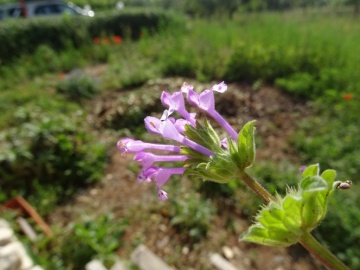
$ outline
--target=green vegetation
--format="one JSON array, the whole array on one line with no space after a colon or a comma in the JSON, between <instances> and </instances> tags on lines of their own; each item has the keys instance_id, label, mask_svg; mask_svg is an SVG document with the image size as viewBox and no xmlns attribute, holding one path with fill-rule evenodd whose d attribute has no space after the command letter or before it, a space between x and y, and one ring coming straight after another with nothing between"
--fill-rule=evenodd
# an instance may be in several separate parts
<instances>
[{"instance_id":1,"label":"green vegetation","mask_svg":"<svg viewBox=\"0 0 360 270\"><path fill-rule=\"evenodd\" d=\"M190 236L190 240L199 241L202 237L206 236L211 224L212 218L215 212L214 208L209 200L205 200L200 198L199 194L190 193L182 199L173 198L172 203L174 204L172 216L170 223L175 226L179 230L181 234Z\"/></svg>"},{"instance_id":2,"label":"green vegetation","mask_svg":"<svg viewBox=\"0 0 360 270\"><path fill-rule=\"evenodd\" d=\"M145 12L130 10L124 12L105 12L98 14L93 18L82 16L60 16L48 18L38 17L25 20L20 23L16 20L8 20L1 22L0 42L2 45L0 49L0 57L5 64L25 54L31 54L42 45L47 45L56 51L72 48L78 48L89 45L94 38L106 35L111 36L115 35L132 38L138 38L141 34L142 29L155 30L162 23L171 23L175 18L173 14L159 11Z\"/></svg>"},{"instance_id":3,"label":"green vegetation","mask_svg":"<svg viewBox=\"0 0 360 270\"><path fill-rule=\"evenodd\" d=\"M48 237L41 235L36 240L36 244L32 243L25 237L20 238L32 248L28 249L29 254L33 257L36 264L40 265L45 269L51 269L66 270L71 269L78 270L82 270L88 262L95 258L101 259L107 267L111 267L117 259L113 253L117 248L121 247L123 243L119 240L123 235L128 225L128 221L124 219L120 220L115 220L112 214L103 214L96 217L81 217L78 221L70 223L63 229L55 228L54 236ZM13 226L18 229L15 222Z\"/></svg>"},{"instance_id":4,"label":"green vegetation","mask_svg":"<svg viewBox=\"0 0 360 270\"><path fill-rule=\"evenodd\" d=\"M360 149L358 110L360 103L360 78L357 73L360 69L360 32L358 18L337 16L331 13L309 13L305 15L300 10L292 13L271 13L235 14L232 21L222 18L214 20L189 19L181 25L161 25L158 30L142 29L137 41L130 39L132 31L107 32L110 26L105 22L90 35L82 27L74 28L72 23L81 23L76 19L63 18L60 29L62 37L54 40L62 46L42 42L31 51L23 51L0 65L0 110L0 126L2 130L0 136L0 202L4 201L17 194L26 195L42 214L49 213L55 206L78 190L101 179L107 156L106 151L115 148L102 143L96 128L112 132L141 133L143 117L159 107L158 93L151 92L145 93L133 89L149 81L168 76L184 76L203 82L219 80L253 83L260 82L278 87L290 95L310 100L314 115L299 123L299 128L293 139L293 145L297 149L303 164L319 162L323 170L332 168L339 172L339 179L349 178L354 180L354 187L345 195L336 195L329 208L330 212L316 234L354 270L360 267L359 233L357 229L360 194L355 182L360 171L357 161ZM219 186L212 183L191 183L203 196L191 194L182 200L175 199L169 220L179 231L190 230L192 237L198 241L206 234L214 214L213 205L222 205L224 197L233 207L226 209L248 217L257 211L259 201L238 183ZM272 192L282 192L287 184L295 185L299 179L297 164L274 164L270 161L257 164L252 169L257 178ZM102 251L92 246L103 238L102 229L112 223L105 220L97 228L98 223L73 226L67 236L69 241L84 241L89 248L88 258L95 254L110 253L114 249ZM94 111L90 100L118 90L120 110L111 110L103 121L95 124L86 118ZM33 36L19 42L20 32L34 22L19 25L9 21L5 36L0 37L8 45L0 48L22 48ZM39 246L35 255L47 260L53 255L43 253L50 245L55 251L67 245L51 242ZM47 25L38 21L36 27L49 29L57 23ZM84 77L71 77L75 69L80 69ZM104 68L94 75L86 69L100 67ZM113 35L121 35L121 42L111 42ZM91 241L90 232L98 235ZM2 51L0 55L9 55L9 51ZM80 261L69 256L68 261ZM124 93L124 88L134 90ZM64 256L72 253L69 248Z\"/></svg>"},{"instance_id":5,"label":"green vegetation","mask_svg":"<svg viewBox=\"0 0 360 270\"><path fill-rule=\"evenodd\" d=\"M70 99L77 101L80 101L82 99L89 99L95 96L98 91L98 87L96 81L89 76L80 72L74 72L73 74L61 81L56 85L56 89L58 93L62 93Z\"/></svg>"},{"instance_id":6,"label":"green vegetation","mask_svg":"<svg viewBox=\"0 0 360 270\"><path fill-rule=\"evenodd\" d=\"M56 203L65 199L71 195L79 188L97 181L102 175L106 159L106 155L103 145L94 143L94 137L87 134L88 127L83 124L83 116L75 114L65 116L58 111L47 112L33 106L29 106L20 109L16 112L12 120L12 126L1 132L0 176L3 180L1 184L1 195L3 199L19 194L28 197L45 213L51 212Z\"/></svg>"}]
</instances>

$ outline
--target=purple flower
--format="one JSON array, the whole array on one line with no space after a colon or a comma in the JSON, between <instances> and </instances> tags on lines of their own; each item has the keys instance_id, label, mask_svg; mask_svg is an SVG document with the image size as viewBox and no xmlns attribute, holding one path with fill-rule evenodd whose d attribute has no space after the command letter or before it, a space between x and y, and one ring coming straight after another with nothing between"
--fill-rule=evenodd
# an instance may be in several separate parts
<instances>
[{"instance_id":1,"label":"purple flower","mask_svg":"<svg viewBox=\"0 0 360 270\"><path fill-rule=\"evenodd\" d=\"M134 160L139 162L142 168L137 178L137 182L153 182L156 186L159 200L164 201L168 199L168 194L160 188L167 183L171 176L176 175L182 175L189 168L185 161L189 159L199 160L199 154L205 155L203 162L211 161L215 154L210 150L201 144L201 140L197 140L195 134L191 137L199 143L191 140L184 134L190 135L186 132L186 125L191 125L196 129L196 124L195 113L190 113L186 108L184 94L187 94L187 101L191 104L205 111L223 126L235 140L237 134L221 115L215 110L214 91L224 93L227 88L226 83L222 82L213 86L210 90L206 90L199 94L194 91L192 85L184 83L179 91L172 94L164 91L161 96L161 102L167 108L163 113L160 119L152 116L147 116L144 120L145 126L149 133L158 135L178 143L180 145L166 144L155 144L129 138L125 138L118 141L117 146L122 155L129 153L135 153ZM169 167L155 166L154 163L164 163L166 162L173 162L182 163L182 167ZM172 154L165 154L161 155L148 152L148 150L158 150L168 152L172 152ZM188 155L180 154L181 148L184 146L196 151L183 150ZM177 119L173 117L173 112L176 112L184 118ZM202 136L204 131L200 130L197 136ZM226 141L222 141L221 144L226 149ZM197 134L196 131L189 129L193 133Z\"/></svg>"},{"instance_id":2,"label":"purple flower","mask_svg":"<svg viewBox=\"0 0 360 270\"><path fill-rule=\"evenodd\" d=\"M168 200L168 196L167 192L164 191L158 188L158 197L160 201L164 201Z\"/></svg>"},{"instance_id":3,"label":"purple flower","mask_svg":"<svg viewBox=\"0 0 360 270\"><path fill-rule=\"evenodd\" d=\"M182 116L190 123L194 126L195 126L196 122L194 118L191 115L186 109L185 107L185 103L183 95L181 91L170 94L169 93L164 91L161 96L161 100L163 105L169 109L168 112L170 116L174 111L176 111Z\"/></svg>"},{"instance_id":4,"label":"purple flower","mask_svg":"<svg viewBox=\"0 0 360 270\"><path fill-rule=\"evenodd\" d=\"M184 88L184 92L187 93L187 98L189 103L205 111L219 123L230 135L236 142L238 138L237 133L229 123L217 112L215 108L215 104L214 91L223 92L227 91L227 86L222 81L222 83L215 85L210 89L205 90L200 94L197 93L189 87Z\"/></svg>"},{"instance_id":5,"label":"purple flower","mask_svg":"<svg viewBox=\"0 0 360 270\"><path fill-rule=\"evenodd\" d=\"M225 81L221 82L220 84L215 84L212 88L213 91L218 91L216 92L224 93L227 89L227 85L223 82Z\"/></svg>"},{"instance_id":6,"label":"purple flower","mask_svg":"<svg viewBox=\"0 0 360 270\"><path fill-rule=\"evenodd\" d=\"M154 182L157 186L159 188L165 184L169 179L172 175L176 175L177 174L182 175L186 169L187 168L169 168L155 167L151 167L144 171L144 175L148 178L154 181Z\"/></svg>"},{"instance_id":7,"label":"purple flower","mask_svg":"<svg viewBox=\"0 0 360 270\"><path fill-rule=\"evenodd\" d=\"M180 148L179 146L171 145L158 144L148 143L143 142L140 140L134 140L130 138L126 138L122 139L117 142L117 147L120 151L122 155L128 153L134 153L145 150L145 149L160 150L174 152L180 152Z\"/></svg>"},{"instance_id":8,"label":"purple flower","mask_svg":"<svg viewBox=\"0 0 360 270\"><path fill-rule=\"evenodd\" d=\"M187 94L187 93L189 90L193 90L193 86L189 84L186 82L184 82L180 90L181 92Z\"/></svg>"},{"instance_id":9,"label":"purple flower","mask_svg":"<svg viewBox=\"0 0 360 270\"><path fill-rule=\"evenodd\" d=\"M221 145L224 149L228 149L229 148L228 145L228 138L223 138L225 139L222 139L220 143L221 143Z\"/></svg>"},{"instance_id":10,"label":"purple flower","mask_svg":"<svg viewBox=\"0 0 360 270\"><path fill-rule=\"evenodd\" d=\"M137 177L137 181L138 183L142 183L143 181L150 182L151 182L151 178L149 176L152 174L154 169L147 168L149 169L145 170L141 170Z\"/></svg>"},{"instance_id":11,"label":"purple flower","mask_svg":"<svg viewBox=\"0 0 360 270\"><path fill-rule=\"evenodd\" d=\"M156 162L171 162L184 161L188 159L188 156L184 155L156 155L151 153L145 152L139 152L135 155L134 160L137 161L141 162L143 169L143 170L147 170L149 168Z\"/></svg>"},{"instance_id":12,"label":"purple flower","mask_svg":"<svg viewBox=\"0 0 360 270\"><path fill-rule=\"evenodd\" d=\"M185 130L185 126L190 123L187 120L183 119L177 119L174 123L175 128L180 132L178 133L184 134Z\"/></svg>"},{"instance_id":13,"label":"purple flower","mask_svg":"<svg viewBox=\"0 0 360 270\"><path fill-rule=\"evenodd\" d=\"M163 121L155 117L154 117L149 116L145 118L145 126L149 132L155 134L159 134L165 138L170 139L176 141L193 149L205 155L209 156L214 155L214 153L208 149L190 140L180 133L171 120L167 119Z\"/></svg>"}]
</instances>

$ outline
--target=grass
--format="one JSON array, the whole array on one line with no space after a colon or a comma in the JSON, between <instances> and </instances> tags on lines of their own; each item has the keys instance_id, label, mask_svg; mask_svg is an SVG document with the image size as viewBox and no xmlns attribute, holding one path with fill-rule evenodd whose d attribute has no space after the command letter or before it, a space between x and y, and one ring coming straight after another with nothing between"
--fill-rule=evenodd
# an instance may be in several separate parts
<instances>
[{"instance_id":1,"label":"grass","mask_svg":"<svg viewBox=\"0 0 360 270\"><path fill-rule=\"evenodd\" d=\"M360 148L358 110L360 103L360 78L357 73L360 69L360 28L357 18L336 16L331 14L266 13L262 14L242 14L231 21L189 20L185 28L164 28L158 33L144 33L137 43L126 39L120 44L96 44L76 50L70 48L57 54L49 47L42 47L32 56L25 56L7 66L0 66L0 110L5 113L0 115L0 128L5 131L16 125L14 114L19 107L30 107L34 105L46 111L70 115L80 110L87 114L93 108L84 106L55 91L56 85L62 81L57 74L66 74L77 68L81 69L101 63L106 66L105 71L97 76L100 90L93 98L103 93L126 88L132 89L151 79L168 76L185 76L204 82L212 80L259 82L276 85L291 94L311 100L315 115L299 124L299 129L292 142L299 152L301 161L305 164L319 162L323 169L332 168L337 170L341 179L349 177L355 181L360 172L357 160ZM360 256L355 244L360 238L352 229L356 226L359 197L356 186L347 197L340 194L331 207L329 216L317 233L354 269L359 267L360 262L354 258ZM289 165L266 163L253 168L253 172L271 190L283 190L284 182L276 183L281 178L295 184L296 169ZM218 189L217 197L227 196L242 208L249 209L242 213L249 216L256 211L257 200L238 200L250 195L241 191L243 186L232 184ZM123 123L138 123L147 108L135 102L128 114L114 116L114 123L106 128L124 128ZM174 222L190 228L193 220L186 220L187 213L179 211L185 201L179 202L178 209L173 210ZM55 194L39 189L40 202ZM204 200L204 211L213 207ZM203 224L198 235L202 235L208 224ZM346 246L338 245L346 234ZM193 206L195 196L189 203L188 208L193 211ZM198 190L206 194L210 191L200 186ZM344 100L344 94L351 94L351 100ZM155 106L143 96L144 103ZM123 95L125 104L130 95ZM140 132L134 127L133 132Z\"/></svg>"}]
</instances>

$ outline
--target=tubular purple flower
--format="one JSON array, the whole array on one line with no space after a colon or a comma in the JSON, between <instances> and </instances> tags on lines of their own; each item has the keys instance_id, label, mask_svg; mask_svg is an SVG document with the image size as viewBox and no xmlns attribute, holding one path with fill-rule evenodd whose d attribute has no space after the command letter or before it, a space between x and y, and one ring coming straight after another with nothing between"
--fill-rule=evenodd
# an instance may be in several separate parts
<instances>
[{"instance_id":1,"label":"tubular purple flower","mask_svg":"<svg viewBox=\"0 0 360 270\"><path fill-rule=\"evenodd\" d=\"M140 140L134 140L130 138L125 138L123 139L118 141L117 143L117 147L121 153L122 154L130 153L134 153L142 151L146 149L158 150L174 152L178 153L180 152L180 148L179 146L171 145L158 144L148 143L143 142Z\"/></svg>"},{"instance_id":2,"label":"tubular purple flower","mask_svg":"<svg viewBox=\"0 0 360 270\"><path fill-rule=\"evenodd\" d=\"M142 166L142 170L137 177L137 182L154 182L157 187L158 196L159 200L164 201L168 199L168 194L160 188L169 180L172 175L182 175L188 168L184 162L194 157L198 160L199 156L191 151L183 151L189 155L180 155L181 147L186 146L208 157L203 157L204 161L211 160L215 154L210 150L203 146L199 138L200 143L196 143L197 136L203 136L206 138L205 134L190 129L188 134L186 130L186 125L191 125L196 129L196 124L195 113L189 113L185 107L185 102L184 93L186 94L188 102L205 111L223 126L230 134L233 138L237 139L237 134L219 113L215 109L214 91L224 93L227 88L226 83L222 82L215 85L210 89L204 91L199 95L193 90L193 86L186 83L183 84L180 91L171 94L167 92L163 92L161 96L161 102L167 108L163 113L160 119L152 116L147 116L144 120L145 126L149 133L161 135L164 138L178 142L180 146L172 145L147 143L140 140L136 140L129 138L120 139L117 143L117 147L122 155L129 153L136 153L134 160L140 162ZM184 167L157 167L153 165L157 162L182 162ZM144 150L157 150L173 152L173 154L158 155ZM175 111L183 117L179 119L169 116ZM227 143L225 139L221 143L223 148L227 148ZM194 141L189 139L185 134L189 135Z\"/></svg>"},{"instance_id":3,"label":"tubular purple flower","mask_svg":"<svg viewBox=\"0 0 360 270\"><path fill-rule=\"evenodd\" d=\"M147 130L148 131L153 134L158 134L162 135L161 134L159 130L159 126L160 127L163 121L155 117L149 116L147 116L144 120L145 126ZM163 113L162 120L164 116L164 114Z\"/></svg>"},{"instance_id":4,"label":"tubular purple flower","mask_svg":"<svg viewBox=\"0 0 360 270\"><path fill-rule=\"evenodd\" d=\"M176 111L190 123L194 126L196 125L196 121L186 109L185 107L185 103L183 95L181 91L170 94L169 93L164 91L161 96L161 101L164 106L169 108L168 109L169 115Z\"/></svg>"},{"instance_id":5,"label":"tubular purple flower","mask_svg":"<svg viewBox=\"0 0 360 270\"><path fill-rule=\"evenodd\" d=\"M189 123L187 120L183 119L177 119L174 124L175 128L180 132L178 133L184 134L185 130L185 128L186 124L190 124Z\"/></svg>"},{"instance_id":6,"label":"tubular purple flower","mask_svg":"<svg viewBox=\"0 0 360 270\"><path fill-rule=\"evenodd\" d=\"M158 188L159 188L165 184L169 179L172 175L179 174L177 175L182 175L186 169L187 168L169 168L155 167L151 167L144 171L144 175L148 178L152 179L154 181Z\"/></svg>"},{"instance_id":7,"label":"tubular purple flower","mask_svg":"<svg viewBox=\"0 0 360 270\"><path fill-rule=\"evenodd\" d=\"M176 119L172 117L168 117L167 110L165 110L160 120L163 121L167 119L168 119L173 123L175 127L178 131L179 133L184 134L185 128L185 127L187 124L191 124L186 120L182 118L178 119ZM191 118L192 116L195 121L195 117L196 113L191 113L190 112Z\"/></svg>"},{"instance_id":8,"label":"tubular purple flower","mask_svg":"<svg viewBox=\"0 0 360 270\"><path fill-rule=\"evenodd\" d=\"M184 136L181 134L179 132L174 125L170 120L164 120L166 121L162 121L159 127L158 126L161 135L165 138L167 138L178 142L182 142Z\"/></svg>"},{"instance_id":9,"label":"tubular purple flower","mask_svg":"<svg viewBox=\"0 0 360 270\"><path fill-rule=\"evenodd\" d=\"M201 94L197 94L196 92L191 89L187 89L187 98L189 103L205 111L219 123L230 135L236 142L238 138L237 132L233 128L215 109L215 103L214 94L212 89L216 89L216 91L222 90L222 92L226 91L227 87L223 82L220 84L212 86L214 87L210 90L208 89L203 91Z\"/></svg>"},{"instance_id":10,"label":"tubular purple flower","mask_svg":"<svg viewBox=\"0 0 360 270\"><path fill-rule=\"evenodd\" d=\"M188 156L184 155L156 155L151 153L145 152L139 152L135 155L134 160L137 161L141 162L143 169L143 170L147 170L149 168L156 162L171 162L184 161L188 159Z\"/></svg>"},{"instance_id":11,"label":"tubular purple flower","mask_svg":"<svg viewBox=\"0 0 360 270\"><path fill-rule=\"evenodd\" d=\"M151 179L147 176L151 175L152 172L148 170L141 170L137 177L137 181L138 183L142 183L143 181L150 182L151 182Z\"/></svg>"},{"instance_id":12,"label":"tubular purple flower","mask_svg":"<svg viewBox=\"0 0 360 270\"><path fill-rule=\"evenodd\" d=\"M150 132L154 134L159 134L165 138L173 140L185 145L205 155L210 156L214 155L213 152L206 148L188 139L178 131L172 122L168 119L162 121L154 117L149 116L145 118L145 126L149 132Z\"/></svg>"}]
</instances>

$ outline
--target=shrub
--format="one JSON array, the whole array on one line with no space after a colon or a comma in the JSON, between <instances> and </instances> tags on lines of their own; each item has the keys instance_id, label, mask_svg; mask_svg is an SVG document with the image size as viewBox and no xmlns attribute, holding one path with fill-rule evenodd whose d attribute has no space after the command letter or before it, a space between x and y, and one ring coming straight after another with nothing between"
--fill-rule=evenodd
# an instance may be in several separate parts
<instances>
[{"instance_id":1,"label":"shrub","mask_svg":"<svg viewBox=\"0 0 360 270\"><path fill-rule=\"evenodd\" d=\"M142 133L145 131L144 122L144 118L150 113L163 105L158 101L158 96L159 90L156 90L154 86L149 85L145 85L143 88L126 93L121 93L118 97L112 108L106 111L103 118L105 122L101 123L104 127L118 130L126 128L132 132L137 133Z\"/></svg>"},{"instance_id":2,"label":"shrub","mask_svg":"<svg viewBox=\"0 0 360 270\"><path fill-rule=\"evenodd\" d=\"M57 92L63 94L72 100L79 101L84 98L87 99L91 98L96 95L99 90L97 82L92 78L84 73L80 71L75 71L66 78L60 81L56 86Z\"/></svg>"},{"instance_id":3,"label":"shrub","mask_svg":"<svg viewBox=\"0 0 360 270\"><path fill-rule=\"evenodd\" d=\"M89 219L80 223L69 224L67 237L62 241L61 246L60 255L65 262L70 265L73 265L73 269L84 269L84 267L89 261L95 257L100 257L101 259L106 261L111 260L112 253L121 245L120 239L123 234L126 227L127 221L123 220L119 222L114 220L113 216L105 214L95 219Z\"/></svg>"},{"instance_id":4,"label":"shrub","mask_svg":"<svg viewBox=\"0 0 360 270\"><path fill-rule=\"evenodd\" d=\"M94 138L89 135L81 121L80 116L67 117L59 113L47 113L31 106L30 108L18 110L14 120L14 127L0 133L0 176L2 180L0 186L4 198L19 194L26 196L31 195L39 200L43 199L37 187L41 186L44 191L46 186L51 190L55 190L56 194L52 199L58 201L72 194L77 188L93 183L101 177L105 164L106 156L103 145L94 143Z\"/></svg>"},{"instance_id":5,"label":"shrub","mask_svg":"<svg viewBox=\"0 0 360 270\"><path fill-rule=\"evenodd\" d=\"M312 89L314 81L314 77L310 74L305 72L298 72L300 73L295 73L288 77L276 79L275 84L277 86L289 92L295 96L310 96L311 94L309 93Z\"/></svg>"},{"instance_id":6,"label":"shrub","mask_svg":"<svg viewBox=\"0 0 360 270\"><path fill-rule=\"evenodd\" d=\"M112 215L104 214L94 218L87 218L83 220L71 223L64 228L60 230L55 229L54 236L50 238L46 237L42 238L41 236L34 242L29 243L31 246L30 253L36 263L47 269L54 269L61 270L72 269L77 270L83 269L88 262L95 258L99 259L109 266L113 264L116 258L113 254L116 249L121 246L121 239L128 223L125 219L119 221L115 221ZM24 239L25 243L29 240Z\"/></svg>"},{"instance_id":7,"label":"shrub","mask_svg":"<svg viewBox=\"0 0 360 270\"><path fill-rule=\"evenodd\" d=\"M99 37L105 35L115 35L136 38L140 37L142 28L146 28L155 31L158 27L168 25L179 20L179 17L172 14L159 11L146 12L142 11L133 11L129 10L124 12L111 12L97 13L95 17L91 18L84 16L60 16L48 18L31 18L24 20L10 20L1 22L0 41L0 58L3 63L9 62L25 54L33 54L39 45L46 45L57 51L71 47L78 48L90 44L95 37Z\"/></svg>"},{"instance_id":8,"label":"shrub","mask_svg":"<svg viewBox=\"0 0 360 270\"><path fill-rule=\"evenodd\" d=\"M312 73L304 72L297 72L290 75L286 77L282 77L275 80L275 85L282 89L287 91L296 96L300 96L315 99L327 94L333 91L339 92L346 88L346 84L345 79L343 75L338 69L332 68L323 68ZM330 95L329 98L331 102Z\"/></svg>"}]
</instances>

